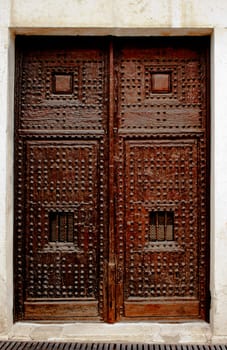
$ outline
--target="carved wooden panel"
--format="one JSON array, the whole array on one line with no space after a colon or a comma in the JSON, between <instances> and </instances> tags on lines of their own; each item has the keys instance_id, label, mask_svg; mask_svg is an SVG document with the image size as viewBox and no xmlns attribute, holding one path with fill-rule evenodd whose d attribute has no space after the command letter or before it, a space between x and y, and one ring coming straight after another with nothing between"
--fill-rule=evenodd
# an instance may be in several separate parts
<instances>
[{"instance_id":1,"label":"carved wooden panel","mask_svg":"<svg viewBox=\"0 0 227 350\"><path fill-rule=\"evenodd\" d=\"M103 51L94 47L94 43L89 42L90 50L79 43L80 49L76 50L73 45L79 46L76 41L66 41L65 45L60 40L59 43L52 39L53 43L50 42L50 50L48 50L48 44L46 44L45 50L39 50L39 46L35 47L30 52L29 47L36 46L32 41L28 48L24 48L23 61L23 70L21 73L21 96L22 106L19 124L19 129L46 130L68 130L93 129L100 130L105 128L105 122L102 117L104 97L103 93L104 83L103 77L104 69L104 64ZM51 50L51 46L58 50Z\"/></svg>"},{"instance_id":2,"label":"carved wooden panel","mask_svg":"<svg viewBox=\"0 0 227 350\"><path fill-rule=\"evenodd\" d=\"M156 142L144 141L139 141L135 143L128 141L126 147L126 154L131 155L126 160L126 171L129 177L125 189L126 203L127 241L126 264L129 268L127 284L128 298L136 296L145 297L157 296L164 297L171 296L194 297L197 293L197 288L195 284L197 280L197 252L195 248L198 238L197 207L197 184L198 180L197 167L197 145L193 141L180 144L160 141ZM170 241L166 239L150 240L150 213L153 211L174 213L174 239Z\"/></svg>"},{"instance_id":3,"label":"carved wooden panel","mask_svg":"<svg viewBox=\"0 0 227 350\"><path fill-rule=\"evenodd\" d=\"M118 198L116 216L118 232L117 240L118 262L117 273L119 298L118 319L138 318L147 319L193 319L206 318L206 305L208 298L207 288L208 284L207 271L207 219L206 212L209 202L207 189L209 189L207 151L207 69L206 46L200 41L183 43L173 39L160 44L160 39L148 41L142 39L138 45L129 40L119 44L119 53L116 59L118 83L116 87L117 101L116 105L117 113L116 153Z\"/></svg>"},{"instance_id":4,"label":"carved wooden panel","mask_svg":"<svg viewBox=\"0 0 227 350\"><path fill-rule=\"evenodd\" d=\"M97 234L98 230L97 207L97 159L98 147L97 143L66 142L43 141L45 142L28 142L26 153L28 158L26 173L28 181L26 202L27 208L26 241L28 253L27 262L28 274L26 284L27 301L31 298L47 297L58 298L71 297L92 298L97 299L97 289L96 282L98 278L97 271ZM53 240L53 221L57 214L61 216L63 220L71 218L71 226L73 220L71 239L62 238ZM69 230L64 222L65 231Z\"/></svg>"}]
</instances>

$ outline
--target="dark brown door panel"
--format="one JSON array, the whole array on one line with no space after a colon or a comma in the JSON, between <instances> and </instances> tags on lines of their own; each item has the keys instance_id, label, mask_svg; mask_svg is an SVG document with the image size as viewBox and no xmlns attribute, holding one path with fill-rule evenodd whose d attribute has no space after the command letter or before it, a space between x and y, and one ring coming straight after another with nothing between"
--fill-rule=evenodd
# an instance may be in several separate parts
<instances>
[{"instance_id":1,"label":"dark brown door panel","mask_svg":"<svg viewBox=\"0 0 227 350\"><path fill-rule=\"evenodd\" d=\"M159 38L154 40L142 39L136 43L131 39L118 41L115 64L117 77L116 132L115 144L118 171L116 188L117 198L116 212L117 228L116 246L118 259L120 300L122 304L118 311L118 317L124 319L193 319L206 318L207 312L208 260L208 231L207 214L209 199L209 185L208 132L207 51L206 43L201 41L162 40Z\"/></svg>"}]
</instances>

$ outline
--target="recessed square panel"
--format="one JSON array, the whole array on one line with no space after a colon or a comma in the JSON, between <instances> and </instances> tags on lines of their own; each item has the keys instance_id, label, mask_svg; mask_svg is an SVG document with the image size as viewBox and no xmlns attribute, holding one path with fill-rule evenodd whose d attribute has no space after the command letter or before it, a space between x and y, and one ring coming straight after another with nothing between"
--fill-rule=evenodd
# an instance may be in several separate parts
<instances>
[{"instance_id":1,"label":"recessed square panel","mask_svg":"<svg viewBox=\"0 0 227 350\"><path fill-rule=\"evenodd\" d=\"M171 77L170 73L152 73L151 78L151 91L154 93L167 93L171 92Z\"/></svg>"},{"instance_id":2,"label":"recessed square panel","mask_svg":"<svg viewBox=\"0 0 227 350\"><path fill-rule=\"evenodd\" d=\"M73 83L72 74L54 74L53 77L53 93L66 94L72 94L73 92Z\"/></svg>"}]
</instances>

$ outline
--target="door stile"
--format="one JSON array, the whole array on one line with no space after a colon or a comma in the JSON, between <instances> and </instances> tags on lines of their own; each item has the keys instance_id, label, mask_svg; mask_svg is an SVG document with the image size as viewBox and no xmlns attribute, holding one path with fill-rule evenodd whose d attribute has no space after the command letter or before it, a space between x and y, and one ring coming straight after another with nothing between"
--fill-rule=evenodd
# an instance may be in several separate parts
<instances>
[{"instance_id":1,"label":"door stile","mask_svg":"<svg viewBox=\"0 0 227 350\"><path fill-rule=\"evenodd\" d=\"M113 43L114 42L110 41L109 46L109 99L108 103L109 111L108 126L109 148L109 174L108 178L109 192L109 217L108 240L108 253L107 274L108 278L107 285L108 286L107 299L108 306L107 307L107 321L112 324L116 319L115 312L116 306L115 299L116 301L115 292L116 266L115 259L115 244L114 213L114 194L115 190L114 173L114 52Z\"/></svg>"}]
</instances>

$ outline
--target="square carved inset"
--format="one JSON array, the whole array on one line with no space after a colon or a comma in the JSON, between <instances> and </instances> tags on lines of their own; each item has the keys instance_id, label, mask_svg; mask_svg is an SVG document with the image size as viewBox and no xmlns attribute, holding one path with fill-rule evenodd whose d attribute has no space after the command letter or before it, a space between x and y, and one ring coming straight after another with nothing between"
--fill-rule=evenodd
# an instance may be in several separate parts
<instances>
[{"instance_id":1,"label":"square carved inset","mask_svg":"<svg viewBox=\"0 0 227 350\"><path fill-rule=\"evenodd\" d=\"M170 93L171 91L171 74L169 73L152 73L151 76L151 89L152 93Z\"/></svg>"},{"instance_id":2,"label":"square carved inset","mask_svg":"<svg viewBox=\"0 0 227 350\"><path fill-rule=\"evenodd\" d=\"M73 92L73 79L72 74L54 74L53 77L53 93L60 94L72 94Z\"/></svg>"}]
</instances>

